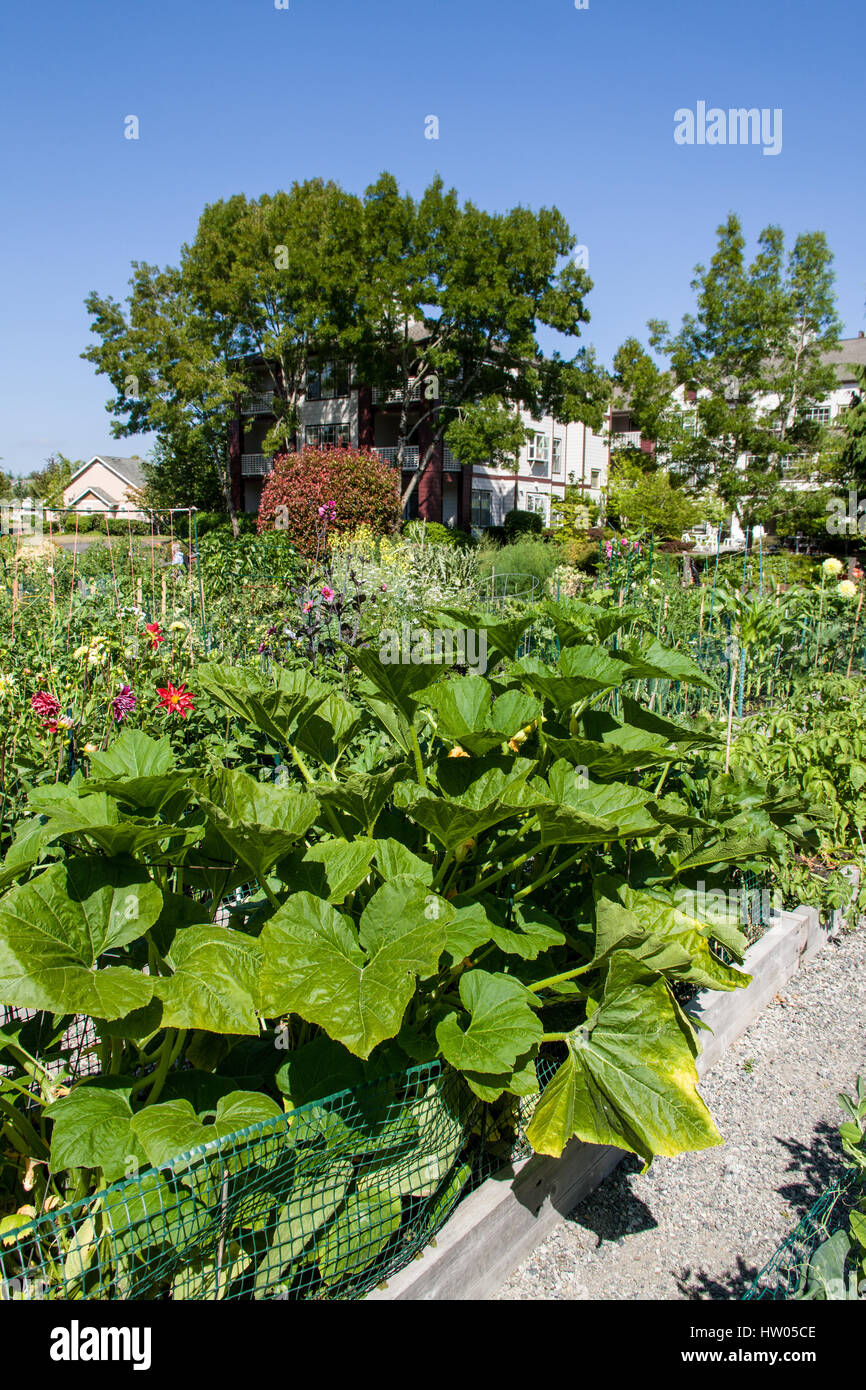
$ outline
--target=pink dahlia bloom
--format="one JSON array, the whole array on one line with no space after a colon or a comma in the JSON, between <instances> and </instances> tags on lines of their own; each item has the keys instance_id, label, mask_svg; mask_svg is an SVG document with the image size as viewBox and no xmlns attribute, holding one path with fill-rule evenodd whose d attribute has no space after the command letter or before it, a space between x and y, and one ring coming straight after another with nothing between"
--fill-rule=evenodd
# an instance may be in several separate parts
<instances>
[{"instance_id":1,"label":"pink dahlia bloom","mask_svg":"<svg viewBox=\"0 0 866 1390\"><path fill-rule=\"evenodd\" d=\"M60 701L49 692L41 691L31 697L30 703L32 709L46 724L56 722L60 712Z\"/></svg>"},{"instance_id":2,"label":"pink dahlia bloom","mask_svg":"<svg viewBox=\"0 0 866 1390\"><path fill-rule=\"evenodd\" d=\"M111 702L111 708L116 721L120 723L133 712L137 703L137 698L128 685L124 685L117 696Z\"/></svg>"}]
</instances>

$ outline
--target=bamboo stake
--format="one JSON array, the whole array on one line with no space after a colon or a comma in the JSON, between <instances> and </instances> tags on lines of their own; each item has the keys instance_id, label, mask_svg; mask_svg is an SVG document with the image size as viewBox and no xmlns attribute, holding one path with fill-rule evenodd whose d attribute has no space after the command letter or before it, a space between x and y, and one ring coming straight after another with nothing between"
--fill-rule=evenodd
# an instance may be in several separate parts
<instances>
[{"instance_id":1,"label":"bamboo stake","mask_svg":"<svg viewBox=\"0 0 866 1390\"><path fill-rule=\"evenodd\" d=\"M730 767L730 754L732 735L733 712L739 662L738 644L734 641L730 664L731 668L731 680L728 711L726 749L725 774L728 774Z\"/></svg>"},{"instance_id":2,"label":"bamboo stake","mask_svg":"<svg viewBox=\"0 0 866 1390\"><path fill-rule=\"evenodd\" d=\"M861 612L864 600L864 589L861 587L852 638L848 664L846 674L847 679L851 677L854 650Z\"/></svg>"}]
</instances>

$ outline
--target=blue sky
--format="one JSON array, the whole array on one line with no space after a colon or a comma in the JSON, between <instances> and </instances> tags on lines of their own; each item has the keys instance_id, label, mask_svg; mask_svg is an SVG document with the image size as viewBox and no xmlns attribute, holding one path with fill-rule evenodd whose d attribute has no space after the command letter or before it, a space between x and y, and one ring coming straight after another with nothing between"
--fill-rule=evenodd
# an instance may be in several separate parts
<instances>
[{"instance_id":1,"label":"blue sky","mask_svg":"<svg viewBox=\"0 0 866 1390\"><path fill-rule=\"evenodd\" d=\"M591 322L583 334L607 363L626 335L644 336L647 317L678 319L691 305L691 268L713 254L715 228L731 209L741 214L750 243L767 222L779 222L790 241L801 230L823 229L835 254L840 314L848 336L865 326L862 9L854 0L731 0L723 4L595 0L579 11L572 0L290 0L286 11L265 0L33 0L5 7L0 23L4 70L0 102L0 177L6 197L0 228L0 468L26 474L56 449L76 459L100 452L147 452L148 439L113 441L104 404L111 391L79 354L89 341L84 299L91 289L124 297L131 259L172 264L205 203L241 191L253 197L311 176L326 176L359 193L385 168L417 195L437 172L464 197L491 209L556 203L589 253ZM754 146L677 146L673 112L703 100L711 106L783 109L783 151L773 158ZM124 139L126 116L139 116L140 140ZM439 140L424 139L426 116L439 117Z\"/></svg>"}]
</instances>

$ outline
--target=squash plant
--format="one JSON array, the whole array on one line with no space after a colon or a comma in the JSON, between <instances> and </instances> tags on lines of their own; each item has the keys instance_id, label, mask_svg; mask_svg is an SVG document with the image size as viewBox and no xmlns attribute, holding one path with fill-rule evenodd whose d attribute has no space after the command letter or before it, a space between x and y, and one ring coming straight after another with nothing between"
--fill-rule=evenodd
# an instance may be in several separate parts
<instances>
[{"instance_id":1,"label":"squash plant","mask_svg":"<svg viewBox=\"0 0 866 1390\"><path fill-rule=\"evenodd\" d=\"M703 921L684 909L678 890L757 846L736 801L718 802L711 817L664 784L716 739L653 714L632 698L641 681L707 680L689 658L648 640L617 649L615 631L635 615L574 604L548 607L561 651L555 664L515 656L529 617L501 620L448 609L438 620L483 635L490 667L483 677L410 660L387 661L373 648L345 648L350 674L344 694L306 670L277 670L269 680L231 666L202 665L197 685L282 755L275 783L232 769L181 766L168 741L128 730L67 784L36 789L0 874L0 1003L38 1014L0 1032L0 1121L5 1149L6 1239L33 1215L202 1143L368 1079L440 1058L477 1100L508 1110L524 1099L535 1105L527 1136L536 1151L557 1156L572 1137L634 1151L646 1160L722 1142L697 1088L696 1036L674 993L678 984L733 991L750 978L724 959L741 961L745 942L736 926ZM59 1040L75 1018L93 1021L100 1073L74 1076ZM559 1065L539 1096L538 1061L544 1055Z\"/></svg>"}]
</instances>

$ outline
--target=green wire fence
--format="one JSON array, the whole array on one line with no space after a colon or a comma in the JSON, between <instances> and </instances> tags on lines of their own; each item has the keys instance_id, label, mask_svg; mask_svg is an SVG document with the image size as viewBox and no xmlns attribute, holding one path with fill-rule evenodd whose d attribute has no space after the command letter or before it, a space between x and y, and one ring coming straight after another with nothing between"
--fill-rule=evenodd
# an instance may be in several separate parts
<instances>
[{"instance_id":1,"label":"green wire fence","mask_svg":"<svg viewBox=\"0 0 866 1390\"><path fill-rule=\"evenodd\" d=\"M0 1250L0 1280L5 1287L37 1287L42 1298L65 1300L120 1299L348 1299L360 1297L425 1247L479 1171L481 1105L458 1075L434 1063L302 1106L289 1113L200 1146L35 1220Z\"/></svg>"},{"instance_id":2,"label":"green wire fence","mask_svg":"<svg viewBox=\"0 0 866 1390\"><path fill-rule=\"evenodd\" d=\"M822 1244L847 1226L851 1211L857 1201L860 1190L856 1174L849 1172L838 1179L825 1190L792 1231L783 1240L744 1296L744 1301L780 1301L793 1299L801 1295L806 1287L813 1258Z\"/></svg>"}]
</instances>

